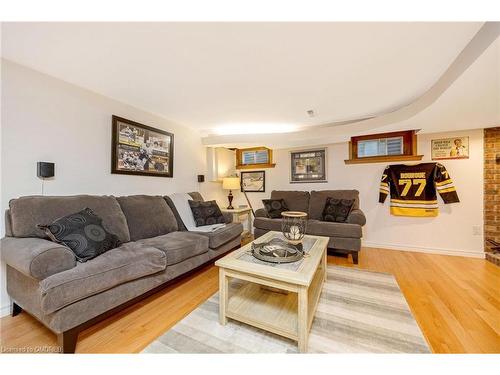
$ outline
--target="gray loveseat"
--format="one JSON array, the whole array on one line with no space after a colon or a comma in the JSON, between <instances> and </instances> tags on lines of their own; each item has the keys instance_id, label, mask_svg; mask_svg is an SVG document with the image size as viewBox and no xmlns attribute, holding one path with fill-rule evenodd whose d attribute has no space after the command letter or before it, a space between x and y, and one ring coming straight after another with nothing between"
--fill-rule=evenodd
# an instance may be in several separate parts
<instances>
[{"instance_id":1,"label":"gray loveseat","mask_svg":"<svg viewBox=\"0 0 500 375\"><path fill-rule=\"evenodd\" d=\"M57 197L30 196L12 200L6 213L6 237L1 240L1 255L7 266L7 290L13 302L13 317L24 309L57 334L63 352L74 352L78 335L80 331L162 288L170 281L189 272L239 246L243 228L241 223L232 223L230 217L226 217L227 226L213 233L187 232L177 212L168 197L139 195L122 197L81 195ZM102 218L104 227L119 237L122 245L84 263L77 262L72 251L65 246L49 241L44 233L35 226L40 223L47 224L60 217L79 211L87 206ZM204 200L199 193L189 193L196 200Z\"/></svg>"},{"instance_id":2,"label":"gray loveseat","mask_svg":"<svg viewBox=\"0 0 500 375\"><path fill-rule=\"evenodd\" d=\"M328 248L341 253L352 254L353 262L358 264L358 253L361 249L362 227L366 222L365 216L359 208L359 192L356 190L325 190L321 191L272 191L271 195L271 199L283 199L290 211L300 211L308 213L307 234L330 237ZM329 222L321 221L322 214L326 201L328 197L343 199L354 199L354 205L346 223ZM262 208L256 211L254 223L254 235L257 238L271 230L277 231L281 231L281 219L277 218L273 219L268 217L266 210Z\"/></svg>"}]
</instances>

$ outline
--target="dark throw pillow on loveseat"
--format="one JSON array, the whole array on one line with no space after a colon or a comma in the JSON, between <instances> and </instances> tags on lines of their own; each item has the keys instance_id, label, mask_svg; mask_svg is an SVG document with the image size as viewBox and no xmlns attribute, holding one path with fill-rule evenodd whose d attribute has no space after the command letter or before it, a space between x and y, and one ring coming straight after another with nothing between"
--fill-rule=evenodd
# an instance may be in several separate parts
<instances>
[{"instance_id":1,"label":"dark throw pillow on loveseat","mask_svg":"<svg viewBox=\"0 0 500 375\"><path fill-rule=\"evenodd\" d=\"M215 200L209 201L200 201L188 200L197 227L200 226L218 224L225 224L225 218L222 213Z\"/></svg>"},{"instance_id":2,"label":"dark throw pillow on loveseat","mask_svg":"<svg viewBox=\"0 0 500 375\"><path fill-rule=\"evenodd\" d=\"M269 217L272 218L282 218L281 213L289 210L287 205L283 199L264 199L262 201Z\"/></svg>"},{"instance_id":3,"label":"dark throw pillow on loveseat","mask_svg":"<svg viewBox=\"0 0 500 375\"><path fill-rule=\"evenodd\" d=\"M102 225L102 219L98 216L89 208L85 208L80 212L62 217L47 225L37 225L40 229L44 230L47 235L52 241L68 246L74 253L79 262L85 262L111 249L118 247L121 243L117 236L107 231Z\"/></svg>"},{"instance_id":4,"label":"dark throw pillow on loveseat","mask_svg":"<svg viewBox=\"0 0 500 375\"><path fill-rule=\"evenodd\" d=\"M329 197L326 200L325 206L322 215L322 220L330 222L346 222L347 218L351 211L354 204L354 200L350 199L338 199Z\"/></svg>"}]
</instances>

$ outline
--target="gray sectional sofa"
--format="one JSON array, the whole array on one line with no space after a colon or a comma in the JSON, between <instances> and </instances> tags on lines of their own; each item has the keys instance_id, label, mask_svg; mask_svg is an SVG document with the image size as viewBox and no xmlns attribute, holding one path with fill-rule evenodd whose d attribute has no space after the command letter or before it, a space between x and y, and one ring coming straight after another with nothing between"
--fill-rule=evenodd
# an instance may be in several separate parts
<instances>
[{"instance_id":1,"label":"gray sectional sofa","mask_svg":"<svg viewBox=\"0 0 500 375\"><path fill-rule=\"evenodd\" d=\"M187 232L169 197L139 195L122 197L81 195L56 197L32 196L11 200L6 215L6 236L1 241L1 255L7 266L7 290L13 302L13 316L24 309L57 334L63 352L74 352L78 335L80 331L162 288L170 281L193 270L239 246L243 228L241 223L232 223L230 215L226 217L227 226L213 233ZM122 245L84 263L79 263L70 249L62 245L49 241L42 230L37 228L37 224L47 224L60 217L79 211L88 206L102 218L104 227L119 237ZM199 193L190 193L194 200L204 200Z\"/></svg>"},{"instance_id":2,"label":"gray sectional sofa","mask_svg":"<svg viewBox=\"0 0 500 375\"><path fill-rule=\"evenodd\" d=\"M365 214L359 209L359 192L356 190L325 190L321 191L272 191L271 195L271 199L283 199L290 211L300 211L308 213L307 234L330 237L328 248L341 253L352 254L353 262L358 264L358 253L361 249L362 227L366 222ZM331 222L321 221L323 210L328 197L340 199L353 199L354 203L353 208L348 218L346 223ZM254 231L255 239L272 230L277 231L281 231L281 219L269 218L265 209L258 209L255 214L254 227Z\"/></svg>"}]
</instances>

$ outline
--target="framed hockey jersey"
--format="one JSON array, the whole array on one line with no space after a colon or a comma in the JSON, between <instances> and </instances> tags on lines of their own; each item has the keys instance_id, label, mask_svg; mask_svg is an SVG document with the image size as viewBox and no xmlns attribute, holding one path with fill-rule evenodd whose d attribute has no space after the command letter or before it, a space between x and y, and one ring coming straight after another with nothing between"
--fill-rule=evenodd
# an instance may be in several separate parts
<instances>
[{"instance_id":1,"label":"framed hockey jersey","mask_svg":"<svg viewBox=\"0 0 500 375\"><path fill-rule=\"evenodd\" d=\"M402 216L423 217L430 217L437 216L439 211L438 208L437 193L438 191L445 204L459 202L459 199L451 178L443 165L439 163L423 163L414 165L390 165L385 168L381 180L379 196L379 202L383 204L390 193L390 211L392 215Z\"/></svg>"}]
</instances>

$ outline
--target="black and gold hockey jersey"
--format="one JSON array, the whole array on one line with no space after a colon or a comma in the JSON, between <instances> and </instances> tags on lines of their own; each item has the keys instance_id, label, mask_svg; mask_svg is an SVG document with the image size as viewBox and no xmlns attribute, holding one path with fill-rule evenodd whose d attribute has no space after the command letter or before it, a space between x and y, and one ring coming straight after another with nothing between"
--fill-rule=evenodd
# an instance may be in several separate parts
<instances>
[{"instance_id":1,"label":"black and gold hockey jersey","mask_svg":"<svg viewBox=\"0 0 500 375\"><path fill-rule=\"evenodd\" d=\"M383 173L380 186L379 202L383 204L387 196L390 192L390 211L392 215L405 216L409 216L430 217L438 215L437 190L445 203L451 203L460 202L456 190L450 177L444 166L438 163L423 163L415 165L390 165L386 167Z\"/></svg>"}]
</instances>

